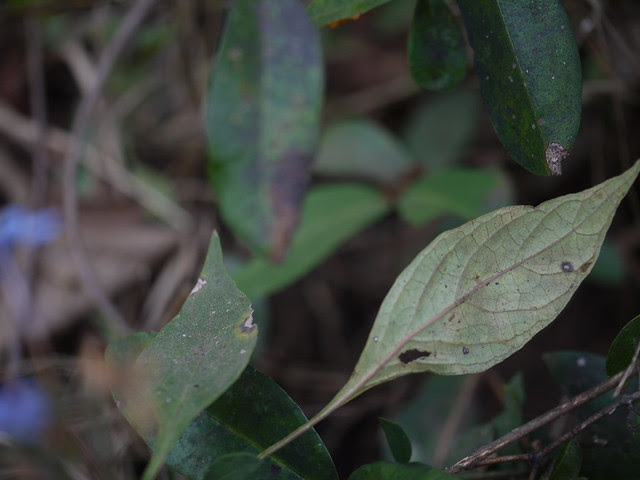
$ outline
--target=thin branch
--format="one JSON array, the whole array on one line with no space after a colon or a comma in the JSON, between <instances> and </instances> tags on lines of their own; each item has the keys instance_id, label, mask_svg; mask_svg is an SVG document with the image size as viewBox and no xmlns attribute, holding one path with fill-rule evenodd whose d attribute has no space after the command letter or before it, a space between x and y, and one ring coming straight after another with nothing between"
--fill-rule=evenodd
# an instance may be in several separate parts
<instances>
[{"instance_id":1,"label":"thin branch","mask_svg":"<svg viewBox=\"0 0 640 480\"><path fill-rule=\"evenodd\" d=\"M633 356L631 361L629 365L625 370L625 372L616 389L613 394L614 397L616 397L620 394L626 383L628 379L631 375L637 368L637 362L640 351L640 342L638 342Z\"/></svg>"},{"instance_id":2,"label":"thin branch","mask_svg":"<svg viewBox=\"0 0 640 480\"><path fill-rule=\"evenodd\" d=\"M484 446L458 462L452 466L445 469L450 473L456 473L462 470L473 468L483 464L486 459L497 451L520 439L583 404L595 398L617 386L625 372L621 372L601 383L527 423L517 428L500 438Z\"/></svg>"},{"instance_id":3,"label":"thin branch","mask_svg":"<svg viewBox=\"0 0 640 480\"><path fill-rule=\"evenodd\" d=\"M75 116L72 129L72 136L79 141L71 144L64 159L63 170L64 204L64 212L68 237L71 247L71 255L77 269L83 280L83 286L112 324L122 332L127 332L129 328L123 318L111 302L100 285L95 272L91 265L80 234L78 223L78 199L75 184L76 169L82 152L81 146L84 142L92 112L100 97L108 76L112 70L118 57L157 0L140 0L131 9L124 18L121 28L105 49L99 60L96 75L96 82L88 93L83 96Z\"/></svg>"}]
</instances>

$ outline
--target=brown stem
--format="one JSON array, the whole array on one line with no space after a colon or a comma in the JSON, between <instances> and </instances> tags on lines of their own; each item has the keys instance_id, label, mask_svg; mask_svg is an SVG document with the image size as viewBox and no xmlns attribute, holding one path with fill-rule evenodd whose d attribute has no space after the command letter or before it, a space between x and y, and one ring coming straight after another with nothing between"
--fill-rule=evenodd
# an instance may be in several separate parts
<instances>
[{"instance_id":1,"label":"brown stem","mask_svg":"<svg viewBox=\"0 0 640 480\"><path fill-rule=\"evenodd\" d=\"M597 397L618 385L626 372L621 372L603 382L525 424L517 428L500 438L484 446L458 462L452 466L445 469L450 473L456 473L463 470L474 468L481 465L486 465L488 460L491 463L501 463L496 461L499 457L492 459L487 459L490 455L549 423L579 406ZM621 406L619 402L615 402L611 405ZM620 400L627 399L628 395L620 398ZM516 458L519 460L524 460L524 458Z\"/></svg>"}]
</instances>

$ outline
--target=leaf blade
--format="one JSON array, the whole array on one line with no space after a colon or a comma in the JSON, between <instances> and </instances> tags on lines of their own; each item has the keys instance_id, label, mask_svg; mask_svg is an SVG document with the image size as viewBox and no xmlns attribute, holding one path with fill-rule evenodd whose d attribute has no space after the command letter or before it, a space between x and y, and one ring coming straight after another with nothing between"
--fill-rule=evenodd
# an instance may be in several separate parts
<instances>
[{"instance_id":1,"label":"leaf blade","mask_svg":"<svg viewBox=\"0 0 640 480\"><path fill-rule=\"evenodd\" d=\"M253 249L277 259L282 257L297 223L298 211L308 180L308 170L317 139L322 94L323 74L320 42L317 33L304 8L298 0L237 0L231 7L221 46L210 80L206 106L206 127L212 180L218 194L223 217L237 235Z\"/></svg>"},{"instance_id":2,"label":"leaf blade","mask_svg":"<svg viewBox=\"0 0 640 480\"><path fill-rule=\"evenodd\" d=\"M329 405L342 404L370 387L408 373L430 371L440 374L460 374L481 371L501 361L520 348L534 335L552 321L567 303L573 292L590 271L617 206L637 176L640 166L640 160L626 172L590 189L548 201L535 208L522 206L499 209L453 230L443 233L421 252L397 279L383 303L352 377ZM491 245L501 246L500 252L491 251Z\"/></svg>"},{"instance_id":3,"label":"leaf blade","mask_svg":"<svg viewBox=\"0 0 640 480\"><path fill-rule=\"evenodd\" d=\"M218 235L213 234L201 278L176 317L151 339L141 336L148 345L139 354L132 368L138 382L137 388L140 398L146 399L145 408L149 410L153 425L143 423L149 418L140 419L132 418L134 426L144 437L153 436L153 455L142 478L149 479L156 475L175 441L198 413L223 393L240 375L246 366L257 340L257 327L252 321L250 302L244 294L238 290L225 269Z\"/></svg>"},{"instance_id":4,"label":"leaf blade","mask_svg":"<svg viewBox=\"0 0 640 480\"><path fill-rule=\"evenodd\" d=\"M577 48L566 13L558 0L531 0L515 2L504 0L490 0L483 2L472 0L459 0L459 4L470 42L474 50L474 61L482 92L494 127L501 141L513 158L526 169L538 175L561 174L561 159L566 156L579 128L581 105L581 67Z\"/></svg>"},{"instance_id":5,"label":"leaf blade","mask_svg":"<svg viewBox=\"0 0 640 480\"><path fill-rule=\"evenodd\" d=\"M317 26L321 26L347 19L357 18L362 14L375 7L386 3L391 0L314 0L307 6L309 14Z\"/></svg>"},{"instance_id":6,"label":"leaf blade","mask_svg":"<svg viewBox=\"0 0 640 480\"><path fill-rule=\"evenodd\" d=\"M390 420L383 418L378 418L379 422L385 434L386 439L395 461L398 463L409 463L412 455L412 446L409 438L403 428L398 424Z\"/></svg>"}]
</instances>

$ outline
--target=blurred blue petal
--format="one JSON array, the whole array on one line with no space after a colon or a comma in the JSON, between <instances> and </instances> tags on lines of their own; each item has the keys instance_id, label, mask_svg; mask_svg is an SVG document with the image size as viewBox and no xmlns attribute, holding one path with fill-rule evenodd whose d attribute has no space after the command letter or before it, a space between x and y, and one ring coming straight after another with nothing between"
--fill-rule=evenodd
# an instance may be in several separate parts
<instances>
[{"instance_id":1,"label":"blurred blue petal","mask_svg":"<svg viewBox=\"0 0 640 480\"><path fill-rule=\"evenodd\" d=\"M51 208L35 211L28 211L20 206L12 205L0 210L0 248L5 247L11 247L16 245L37 246L41 246L52 241L60 235L62 228L61 220L56 210Z\"/></svg>"},{"instance_id":2,"label":"blurred blue petal","mask_svg":"<svg viewBox=\"0 0 640 480\"><path fill-rule=\"evenodd\" d=\"M40 439L42 434L52 420L52 410L50 401L45 392L31 379L20 378L11 380L0 386L0 432L6 434L23 443L35 443Z\"/></svg>"}]
</instances>

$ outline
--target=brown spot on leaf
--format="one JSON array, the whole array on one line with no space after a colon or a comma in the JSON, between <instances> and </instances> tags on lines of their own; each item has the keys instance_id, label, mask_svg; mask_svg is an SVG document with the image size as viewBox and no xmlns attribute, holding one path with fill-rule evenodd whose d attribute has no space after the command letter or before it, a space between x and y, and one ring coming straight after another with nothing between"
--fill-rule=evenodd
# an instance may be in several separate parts
<instances>
[{"instance_id":1,"label":"brown spot on leaf","mask_svg":"<svg viewBox=\"0 0 640 480\"><path fill-rule=\"evenodd\" d=\"M418 359L423 358L429 357L432 352L415 349L411 349L404 352L399 355L398 358L405 365Z\"/></svg>"},{"instance_id":2,"label":"brown spot on leaf","mask_svg":"<svg viewBox=\"0 0 640 480\"><path fill-rule=\"evenodd\" d=\"M589 261L585 263L579 268L579 272L582 273L586 273L588 269L589 269L593 262L594 261Z\"/></svg>"},{"instance_id":3,"label":"brown spot on leaf","mask_svg":"<svg viewBox=\"0 0 640 480\"><path fill-rule=\"evenodd\" d=\"M555 142L550 142L545 150L545 154L546 162L550 170L552 175L562 175L562 162L569 154L568 150L560 144Z\"/></svg>"},{"instance_id":4,"label":"brown spot on leaf","mask_svg":"<svg viewBox=\"0 0 640 480\"><path fill-rule=\"evenodd\" d=\"M274 214L274 224L271 230L270 257L273 262L280 262L285 257L291 238L298 224L300 208L309 180L309 166L311 162L311 156L300 152L290 151L276 165L273 174L269 192Z\"/></svg>"}]
</instances>

